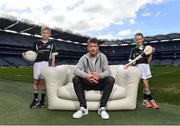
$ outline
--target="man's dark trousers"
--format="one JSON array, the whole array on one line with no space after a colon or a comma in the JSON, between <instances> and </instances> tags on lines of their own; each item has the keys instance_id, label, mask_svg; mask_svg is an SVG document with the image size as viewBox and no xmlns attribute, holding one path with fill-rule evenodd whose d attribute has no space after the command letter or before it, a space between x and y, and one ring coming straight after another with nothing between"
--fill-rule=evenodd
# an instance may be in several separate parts
<instances>
[{"instance_id":1,"label":"man's dark trousers","mask_svg":"<svg viewBox=\"0 0 180 126\"><path fill-rule=\"evenodd\" d=\"M113 88L115 81L115 79L111 76L109 76L103 79L100 79L98 82L100 83L96 84L90 83L87 79L81 78L77 76L74 76L73 79L74 90L75 90L77 96L80 103L80 107L85 107L85 108L87 107L86 103L85 94L84 90L98 90L103 91L102 97L100 103L100 107L105 107L107 103Z\"/></svg>"}]
</instances>

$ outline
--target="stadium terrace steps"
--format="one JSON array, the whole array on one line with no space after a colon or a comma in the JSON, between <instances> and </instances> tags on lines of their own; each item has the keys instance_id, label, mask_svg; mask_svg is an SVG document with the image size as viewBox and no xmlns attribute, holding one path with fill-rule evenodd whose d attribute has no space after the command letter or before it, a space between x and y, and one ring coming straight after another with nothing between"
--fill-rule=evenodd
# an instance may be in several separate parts
<instances>
[{"instance_id":1,"label":"stadium terrace steps","mask_svg":"<svg viewBox=\"0 0 180 126\"><path fill-rule=\"evenodd\" d=\"M3 57L0 62L0 66L29 66L29 64L22 60L21 53L32 49L33 42L37 39L37 38L33 36L29 36L18 34L10 33L2 31L0 31L0 57ZM180 40L177 40L173 41L160 42L152 43L148 43L148 45L150 45L156 48L153 59L152 64L155 65L180 65ZM57 57L57 65L64 64L76 64L82 55L86 53L87 49L86 50L86 45L77 44L68 42L61 40L55 40L59 54ZM101 46L100 48L101 52L105 53L108 58L109 62L110 65L123 64L127 63L128 61L131 49L137 45L129 45L127 46ZM13 59L10 57L14 57Z\"/></svg>"}]
</instances>

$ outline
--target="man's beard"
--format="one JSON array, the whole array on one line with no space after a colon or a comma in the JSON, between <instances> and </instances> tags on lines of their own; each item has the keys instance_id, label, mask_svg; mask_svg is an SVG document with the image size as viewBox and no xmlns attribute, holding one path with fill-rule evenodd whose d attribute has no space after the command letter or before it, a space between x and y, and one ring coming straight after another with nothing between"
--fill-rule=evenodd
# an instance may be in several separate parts
<instances>
[{"instance_id":1,"label":"man's beard","mask_svg":"<svg viewBox=\"0 0 180 126\"><path fill-rule=\"evenodd\" d=\"M97 51L95 54L90 53L91 57L95 57L97 55Z\"/></svg>"}]
</instances>

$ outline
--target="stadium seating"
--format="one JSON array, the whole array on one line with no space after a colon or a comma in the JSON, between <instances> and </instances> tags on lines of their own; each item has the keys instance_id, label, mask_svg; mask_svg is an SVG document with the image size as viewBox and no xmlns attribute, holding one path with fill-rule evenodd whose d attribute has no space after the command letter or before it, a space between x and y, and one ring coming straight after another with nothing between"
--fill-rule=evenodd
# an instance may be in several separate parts
<instances>
[{"instance_id":1,"label":"stadium seating","mask_svg":"<svg viewBox=\"0 0 180 126\"><path fill-rule=\"evenodd\" d=\"M153 59L151 64L154 65L160 65L161 60L159 59Z\"/></svg>"},{"instance_id":2,"label":"stadium seating","mask_svg":"<svg viewBox=\"0 0 180 126\"><path fill-rule=\"evenodd\" d=\"M4 60L0 58L0 66L3 67L9 67L9 63L5 62Z\"/></svg>"},{"instance_id":3,"label":"stadium seating","mask_svg":"<svg viewBox=\"0 0 180 126\"><path fill-rule=\"evenodd\" d=\"M176 59L176 61L175 59L173 65L178 66L180 66L180 59Z\"/></svg>"},{"instance_id":4,"label":"stadium seating","mask_svg":"<svg viewBox=\"0 0 180 126\"><path fill-rule=\"evenodd\" d=\"M173 59L163 59L162 61L161 59L160 65L173 65Z\"/></svg>"},{"instance_id":5,"label":"stadium seating","mask_svg":"<svg viewBox=\"0 0 180 126\"><path fill-rule=\"evenodd\" d=\"M17 33L11 33L3 31L0 31L0 56L5 58L1 59L0 66L27 66L32 65L23 61L21 57L21 53L32 49L33 44L37 39L41 39L34 36L30 36L24 35ZM146 44L155 47L156 51L155 50L154 57L152 63L154 65L168 65L179 64L180 52L180 40L173 40L175 41L154 42L146 42ZM77 63L81 56L87 52L86 45L82 44L73 43L66 40L62 40L54 39L55 43L56 43L59 54L57 57L57 62L56 60L57 65L67 64L71 64L73 65ZM110 46L100 46L100 50L107 56L110 65L122 64L126 64L128 61L131 49L137 45L133 44L130 44L128 45L124 45L114 46L108 45ZM12 63L11 61L16 61L16 63ZM12 60L11 57L15 57Z\"/></svg>"},{"instance_id":6,"label":"stadium seating","mask_svg":"<svg viewBox=\"0 0 180 126\"><path fill-rule=\"evenodd\" d=\"M11 65L16 67L21 66L26 66L30 65L21 58L19 57L11 57L7 56L9 57L4 57L3 60L4 60L10 64Z\"/></svg>"}]
</instances>

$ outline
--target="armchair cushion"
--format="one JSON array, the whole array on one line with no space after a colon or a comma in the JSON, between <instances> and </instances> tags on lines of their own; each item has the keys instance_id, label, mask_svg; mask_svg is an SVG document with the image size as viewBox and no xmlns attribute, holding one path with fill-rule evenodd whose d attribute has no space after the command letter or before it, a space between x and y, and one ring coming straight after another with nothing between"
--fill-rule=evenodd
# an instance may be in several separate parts
<instances>
[{"instance_id":1,"label":"armchair cushion","mask_svg":"<svg viewBox=\"0 0 180 126\"><path fill-rule=\"evenodd\" d=\"M73 87L73 83L71 82L69 83L68 83L64 86L59 87L57 93L58 97L64 99L72 100L76 101L78 100L75 92ZM126 97L126 89L117 85L116 83L114 86L111 94L109 100L115 100L120 99ZM102 94L102 92L93 90L89 90L91 91L85 91L86 100L89 101L100 101Z\"/></svg>"}]
</instances>

